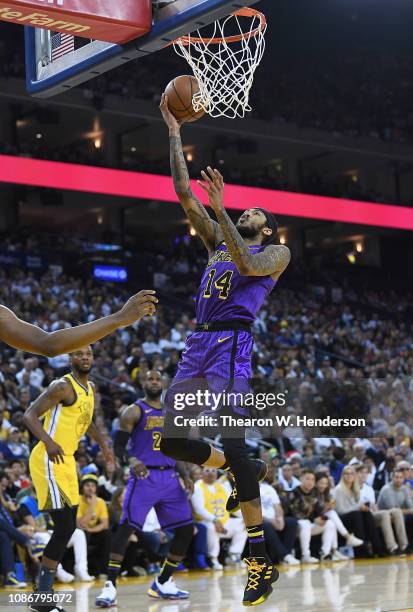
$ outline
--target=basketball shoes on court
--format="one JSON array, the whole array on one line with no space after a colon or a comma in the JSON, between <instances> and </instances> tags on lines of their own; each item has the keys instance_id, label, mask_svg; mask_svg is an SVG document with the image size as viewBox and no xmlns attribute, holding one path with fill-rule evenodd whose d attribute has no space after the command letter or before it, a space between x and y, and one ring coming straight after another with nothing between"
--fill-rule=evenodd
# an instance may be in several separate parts
<instances>
[{"instance_id":1,"label":"basketball shoes on court","mask_svg":"<svg viewBox=\"0 0 413 612\"><path fill-rule=\"evenodd\" d=\"M96 607L103 608L109 608L117 605L117 592L115 587L111 581L106 581L104 586L101 592L96 599L95 602Z\"/></svg>"},{"instance_id":2,"label":"basketball shoes on court","mask_svg":"<svg viewBox=\"0 0 413 612\"><path fill-rule=\"evenodd\" d=\"M244 559L246 565L248 570L248 579L244 594L243 603L244 606L254 606L265 602L273 590L272 585L279 577L279 573L274 564L267 557L249 557Z\"/></svg>"},{"instance_id":3,"label":"basketball shoes on court","mask_svg":"<svg viewBox=\"0 0 413 612\"><path fill-rule=\"evenodd\" d=\"M189 592L178 588L172 576L164 583L160 584L158 581L158 577L154 580L152 584L147 593L150 597L157 598L173 600L181 600L189 598Z\"/></svg>"}]
</instances>

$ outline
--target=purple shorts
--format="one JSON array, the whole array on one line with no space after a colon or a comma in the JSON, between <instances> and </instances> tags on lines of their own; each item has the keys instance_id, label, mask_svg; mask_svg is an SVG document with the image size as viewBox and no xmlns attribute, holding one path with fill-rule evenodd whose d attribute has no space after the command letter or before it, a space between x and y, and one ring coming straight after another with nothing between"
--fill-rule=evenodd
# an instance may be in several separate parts
<instances>
[{"instance_id":1,"label":"purple shorts","mask_svg":"<svg viewBox=\"0 0 413 612\"><path fill-rule=\"evenodd\" d=\"M199 390L208 390L216 395L223 392L234 394L251 392L250 381L252 373L251 359L253 346L253 336L249 331L237 330L235 331L215 331L211 332L203 331L191 333L187 338L177 372L165 398L165 408L170 411L175 411L177 394L192 394ZM201 412L213 412L223 407L215 406L211 411L211 406L201 405L186 405L183 410L185 415L197 414ZM232 410L241 414L247 414L244 408L233 405Z\"/></svg>"},{"instance_id":2,"label":"purple shorts","mask_svg":"<svg viewBox=\"0 0 413 612\"><path fill-rule=\"evenodd\" d=\"M148 512L154 507L160 524L163 529L173 529L193 522L191 507L186 493L181 486L177 472L173 469L158 470L151 468L147 479L138 479L133 476L129 479L126 489L120 525L126 521L138 530L142 530Z\"/></svg>"}]
</instances>

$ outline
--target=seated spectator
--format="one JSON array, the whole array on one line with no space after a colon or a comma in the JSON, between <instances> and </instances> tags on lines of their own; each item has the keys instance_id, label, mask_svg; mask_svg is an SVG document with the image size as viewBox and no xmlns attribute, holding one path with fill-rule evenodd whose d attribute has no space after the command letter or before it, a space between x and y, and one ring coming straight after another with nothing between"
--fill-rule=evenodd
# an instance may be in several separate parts
<instances>
[{"instance_id":1,"label":"seated spectator","mask_svg":"<svg viewBox=\"0 0 413 612\"><path fill-rule=\"evenodd\" d=\"M9 460L12 459L25 458L26 460L29 456L30 452L29 448L27 444L24 440L24 436L17 427L11 427L8 431L7 438L3 450L4 458Z\"/></svg>"},{"instance_id":2,"label":"seated spectator","mask_svg":"<svg viewBox=\"0 0 413 612\"><path fill-rule=\"evenodd\" d=\"M12 516L16 509L14 502L7 501L0 492L0 584L7 588L23 588L27 586L26 583L18 580L15 573L15 555L14 544L18 545L32 557L32 542L33 528L28 526L23 526L17 529Z\"/></svg>"},{"instance_id":3,"label":"seated spectator","mask_svg":"<svg viewBox=\"0 0 413 612\"><path fill-rule=\"evenodd\" d=\"M310 548L311 537L317 535L321 534L322 538L322 545L320 554L322 559L329 557L332 552L336 539L336 529L333 521L322 516L318 503L317 491L315 485L315 473L306 467L302 472L299 486L289 493L289 499L291 511L294 517L298 520L299 530L299 537L301 548L301 563L319 563L320 559L311 555Z\"/></svg>"},{"instance_id":4,"label":"seated spectator","mask_svg":"<svg viewBox=\"0 0 413 612\"><path fill-rule=\"evenodd\" d=\"M386 450L386 457L379 465L376 472L373 484L373 488L377 491L380 491L383 486L391 482L392 477L392 473L396 466L394 454L395 456L394 448L391 447Z\"/></svg>"},{"instance_id":5,"label":"seated spectator","mask_svg":"<svg viewBox=\"0 0 413 612\"><path fill-rule=\"evenodd\" d=\"M378 508L388 510L399 508L403 514L409 541L413 541L413 501L411 496L409 487L404 484L404 471L395 469L392 475L392 481L383 487L380 491L377 502Z\"/></svg>"},{"instance_id":6,"label":"seated spectator","mask_svg":"<svg viewBox=\"0 0 413 612\"><path fill-rule=\"evenodd\" d=\"M379 510L376 501L374 489L366 482L369 474L367 466L363 465L355 468L360 486L360 502L369 507L371 511L377 526L381 528L383 535L387 551L391 555L396 555L405 554L408 547L408 540L404 521L403 514L400 508L383 509Z\"/></svg>"},{"instance_id":7,"label":"seated spectator","mask_svg":"<svg viewBox=\"0 0 413 612\"><path fill-rule=\"evenodd\" d=\"M348 465L359 464L363 464L365 459L365 454L366 452L365 447L363 443L359 441L354 444L353 447L352 451L353 455L351 459L348 464Z\"/></svg>"},{"instance_id":8,"label":"seated spectator","mask_svg":"<svg viewBox=\"0 0 413 612\"><path fill-rule=\"evenodd\" d=\"M354 547L360 547L364 542L349 532L345 526L334 508L335 506L335 501L332 495L330 477L321 471L316 474L316 485L319 508L321 509L322 515L333 521L336 528L336 532L345 538L347 546ZM338 551L338 543L335 538L332 553L332 560L335 561L347 560L349 558Z\"/></svg>"},{"instance_id":9,"label":"seated spectator","mask_svg":"<svg viewBox=\"0 0 413 612\"><path fill-rule=\"evenodd\" d=\"M274 468L270 467L264 481L260 483L260 492L262 507L264 532L268 557L275 563L282 562L288 565L299 565L299 561L296 559L293 551L297 535L298 525L297 520L293 517L285 517L279 496L272 485Z\"/></svg>"},{"instance_id":10,"label":"seated spectator","mask_svg":"<svg viewBox=\"0 0 413 612\"><path fill-rule=\"evenodd\" d=\"M329 464L330 473L334 480L337 485L340 480L342 471L345 465L343 461L345 457L345 451L343 447L338 446L333 448L332 452L333 458Z\"/></svg>"},{"instance_id":11,"label":"seated spectator","mask_svg":"<svg viewBox=\"0 0 413 612\"><path fill-rule=\"evenodd\" d=\"M194 519L207 526L207 537L208 553L211 563L212 569L224 569L218 560L220 549L220 538L226 538L230 539L229 555L232 562L239 562L247 539L245 527L242 519L237 517L230 517L225 508L227 499L231 491L230 485L226 486L222 483L217 482L217 469L204 466L202 473L202 479L195 482L193 494L191 500L194 512Z\"/></svg>"},{"instance_id":12,"label":"seated spectator","mask_svg":"<svg viewBox=\"0 0 413 612\"><path fill-rule=\"evenodd\" d=\"M120 475L119 471L113 463L105 463L103 468L103 472L98 478L98 496L104 499L105 501L110 502L113 494L117 491L120 483Z\"/></svg>"},{"instance_id":13,"label":"seated spectator","mask_svg":"<svg viewBox=\"0 0 413 612\"><path fill-rule=\"evenodd\" d=\"M108 510L104 501L102 498L97 497L97 477L93 474L85 474L81 480L81 495L78 508L77 517L77 527L85 532L88 545L88 559L90 570L93 575L99 575L103 574L107 567L109 556L110 542L109 519Z\"/></svg>"},{"instance_id":14,"label":"seated spectator","mask_svg":"<svg viewBox=\"0 0 413 612\"><path fill-rule=\"evenodd\" d=\"M13 486L18 491L27 488L31 486L31 482L28 473L27 465L25 461L19 459L15 459L10 461L8 470L8 474ZM15 495L11 497L15 498Z\"/></svg>"},{"instance_id":15,"label":"seated spectator","mask_svg":"<svg viewBox=\"0 0 413 612\"><path fill-rule=\"evenodd\" d=\"M285 463L282 467L279 474L278 478L279 482L282 487L284 491L291 491L300 485L300 480L293 475L293 469L290 463Z\"/></svg>"},{"instance_id":16,"label":"seated spectator","mask_svg":"<svg viewBox=\"0 0 413 612\"><path fill-rule=\"evenodd\" d=\"M9 415L6 411L4 406L0 403L0 442L6 440L8 435L8 431L12 426L9 419Z\"/></svg>"},{"instance_id":17,"label":"seated spectator","mask_svg":"<svg viewBox=\"0 0 413 612\"><path fill-rule=\"evenodd\" d=\"M34 488L25 489L19 500L19 505L17 513L20 520L25 524L33 528L33 538L36 543L36 550L44 550L51 537L51 533L53 524L48 514L44 512L39 511L36 493ZM87 546L85 534L81 529L76 529L68 543L66 548L73 548L75 563L74 569L75 575L68 572L64 569L61 563L57 566L56 573L57 580L64 583L71 583L76 578L81 581L86 582L92 581L93 577L88 574L87 551Z\"/></svg>"},{"instance_id":18,"label":"seated spectator","mask_svg":"<svg viewBox=\"0 0 413 612\"><path fill-rule=\"evenodd\" d=\"M314 449L314 444L311 442L309 442L303 445L303 457L301 461L301 466L304 468L308 468L314 470L320 462L320 456L315 454Z\"/></svg>"},{"instance_id":19,"label":"seated spectator","mask_svg":"<svg viewBox=\"0 0 413 612\"><path fill-rule=\"evenodd\" d=\"M369 507L360 501L360 486L353 466L346 466L343 470L339 484L334 488L334 497L336 504L336 509L346 528L358 538L364 541L363 545L356 549L355 556L371 556L374 554L383 555L383 548L379 534L371 511Z\"/></svg>"}]
</instances>

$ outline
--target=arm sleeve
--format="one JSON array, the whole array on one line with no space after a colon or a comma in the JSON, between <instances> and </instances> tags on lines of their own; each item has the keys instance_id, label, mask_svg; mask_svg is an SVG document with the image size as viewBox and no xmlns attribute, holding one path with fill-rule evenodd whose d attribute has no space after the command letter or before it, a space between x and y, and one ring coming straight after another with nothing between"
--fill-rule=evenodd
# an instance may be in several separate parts
<instances>
[{"instance_id":1,"label":"arm sleeve","mask_svg":"<svg viewBox=\"0 0 413 612\"><path fill-rule=\"evenodd\" d=\"M194 493L193 494L191 500L194 511L198 515L203 519L207 521L213 521L215 518L215 516L204 508L204 497L201 489L195 485Z\"/></svg>"},{"instance_id":2,"label":"arm sleeve","mask_svg":"<svg viewBox=\"0 0 413 612\"><path fill-rule=\"evenodd\" d=\"M120 430L116 430L114 437L114 451L115 455L123 465L126 463L126 447L130 438L130 433L126 431Z\"/></svg>"}]
</instances>

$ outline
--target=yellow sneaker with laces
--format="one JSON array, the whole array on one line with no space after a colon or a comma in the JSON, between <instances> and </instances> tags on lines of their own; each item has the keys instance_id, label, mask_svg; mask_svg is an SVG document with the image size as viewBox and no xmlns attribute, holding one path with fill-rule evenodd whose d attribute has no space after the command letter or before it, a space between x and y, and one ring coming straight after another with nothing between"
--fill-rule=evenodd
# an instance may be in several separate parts
<instances>
[{"instance_id":1,"label":"yellow sneaker with laces","mask_svg":"<svg viewBox=\"0 0 413 612\"><path fill-rule=\"evenodd\" d=\"M274 564L267 557L248 557L243 560L247 567L248 571L248 579L244 594L243 603L244 606L254 606L265 602L273 590L272 584L278 580L279 573Z\"/></svg>"}]
</instances>

